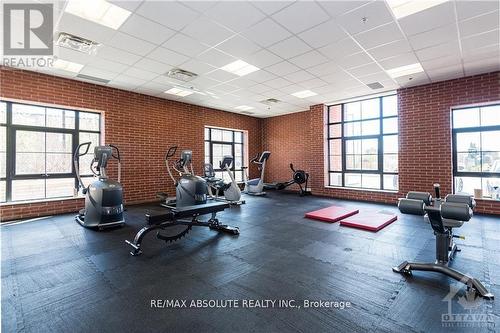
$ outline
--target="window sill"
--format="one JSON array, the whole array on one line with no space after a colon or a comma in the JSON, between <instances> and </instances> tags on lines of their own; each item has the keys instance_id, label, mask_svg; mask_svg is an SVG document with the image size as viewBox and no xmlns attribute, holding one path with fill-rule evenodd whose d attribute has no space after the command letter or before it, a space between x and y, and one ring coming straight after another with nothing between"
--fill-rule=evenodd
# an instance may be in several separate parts
<instances>
[{"instance_id":1,"label":"window sill","mask_svg":"<svg viewBox=\"0 0 500 333\"><path fill-rule=\"evenodd\" d=\"M350 190L368 192L376 192L380 193L397 194L398 192L398 190L384 190L372 189L356 188L337 186L324 186L324 188L333 189Z\"/></svg>"},{"instance_id":2,"label":"window sill","mask_svg":"<svg viewBox=\"0 0 500 333\"><path fill-rule=\"evenodd\" d=\"M483 198L473 198L476 200L488 201L493 202L499 202L500 204L500 200L499 199L495 199L486 197L481 197Z\"/></svg>"},{"instance_id":3,"label":"window sill","mask_svg":"<svg viewBox=\"0 0 500 333\"><path fill-rule=\"evenodd\" d=\"M67 201L72 200L83 199L86 197L82 196L78 196L76 197L72 197L52 198L43 199L29 200L24 201L4 202L0 203L0 207L5 206L21 205L32 204L48 202Z\"/></svg>"}]
</instances>

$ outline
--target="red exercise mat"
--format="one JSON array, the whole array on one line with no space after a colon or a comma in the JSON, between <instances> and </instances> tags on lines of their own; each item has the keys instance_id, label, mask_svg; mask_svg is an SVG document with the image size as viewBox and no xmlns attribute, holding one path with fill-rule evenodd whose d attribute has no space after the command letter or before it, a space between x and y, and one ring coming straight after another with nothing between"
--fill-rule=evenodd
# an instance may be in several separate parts
<instances>
[{"instance_id":1,"label":"red exercise mat","mask_svg":"<svg viewBox=\"0 0 500 333\"><path fill-rule=\"evenodd\" d=\"M306 213L305 216L307 218L318 220L326 222L334 223L356 214L360 211L358 209L354 210L343 207L335 206L331 206L326 208Z\"/></svg>"},{"instance_id":2,"label":"red exercise mat","mask_svg":"<svg viewBox=\"0 0 500 333\"><path fill-rule=\"evenodd\" d=\"M362 212L358 214L344 219L340 223L340 225L345 226L367 230L371 231L376 232L380 230L393 222L397 220L397 216L385 214L377 213L366 212Z\"/></svg>"}]
</instances>

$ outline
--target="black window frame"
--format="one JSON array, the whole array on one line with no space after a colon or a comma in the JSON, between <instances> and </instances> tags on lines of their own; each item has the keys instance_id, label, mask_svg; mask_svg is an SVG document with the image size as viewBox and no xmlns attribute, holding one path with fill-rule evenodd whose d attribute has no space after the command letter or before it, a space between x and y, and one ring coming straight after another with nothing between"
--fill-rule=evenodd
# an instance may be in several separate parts
<instances>
[{"instance_id":1,"label":"black window frame","mask_svg":"<svg viewBox=\"0 0 500 333\"><path fill-rule=\"evenodd\" d=\"M209 158L209 162L213 167L215 172L222 172L223 170L219 168L219 165L214 165L213 160L213 145L218 144L231 145L231 153L234 160L230 169L232 172L236 180L236 171L241 172L242 178L243 176L244 169L243 169L245 157L245 134L243 130L221 128L210 126L204 126L204 143L209 143L209 150L208 154ZM230 141L212 140L212 130L228 131L232 132L232 140ZM242 168L236 169L235 164L236 166L235 159L236 158L235 151L235 144L241 144L242 150ZM241 133L241 143L235 141L235 132ZM208 129L208 140L205 133L205 132ZM205 150L204 155L205 156L207 155ZM207 162L205 159L205 163Z\"/></svg>"},{"instance_id":2,"label":"black window frame","mask_svg":"<svg viewBox=\"0 0 500 333\"><path fill-rule=\"evenodd\" d=\"M354 100L347 102L334 104L327 106L327 119L326 123L328 168L327 173L328 177L327 184L331 187L338 187L350 189L356 189L376 191L399 192L399 177L396 189L384 189L384 175L392 175L399 176L399 167L397 172L384 171L384 155L399 155L399 151L396 153L384 153L383 141L385 136L397 136L398 142L398 151L399 149L399 113L398 106L396 115L384 116L383 103L383 98L388 97L395 97L397 101L397 93L387 94L375 97L370 97ZM354 140L363 140L365 139L377 139L378 143L377 156L377 169L362 169L362 159L360 169L348 169L346 163L347 157L346 142ZM360 102L378 99L380 112L378 117L352 120L345 120L345 108L348 103ZM380 176L380 188L356 187L346 186L345 174L374 174ZM346 136L345 131L345 124L355 123L359 122L361 127L363 121L374 121L379 120L379 133L367 135ZM330 140L341 140L341 170L332 170L330 156L335 156L330 154ZM398 125L398 131L385 133L383 131L383 125L385 119L397 119ZM330 108L337 107L340 105L340 109L341 117L340 121L331 121L330 116ZM331 174L341 174L341 185L331 184ZM340 125L340 136L332 136L330 129L331 125ZM362 156L371 154L363 154L361 149L361 154L353 154Z\"/></svg>"},{"instance_id":3,"label":"black window frame","mask_svg":"<svg viewBox=\"0 0 500 333\"><path fill-rule=\"evenodd\" d=\"M481 132L500 131L500 125L481 126L481 108L495 106L500 106L500 102L499 102L461 107L452 107L450 119L452 132L452 156L453 178L453 193L456 193L456 184L455 177L462 177L479 178L481 182L481 188L483 187L482 180L484 178L500 178L500 172L488 172L458 171L458 155L459 153L457 149L457 134L464 133L479 133L481 139ZM467 109L478 109L479 121L479 126L456 128L454 126L454 111L463 110ZM484 151L482 149L482 141L478 152L481 159L481 170L482 168L482 156Z\"/></svg>"},{"instance_id":4,"label":"black window frame","mask_svg":"<svg viewBox=\"0 0 500 333\"><path fill-rule=\"evenodd\" d=\"M43 180L52 179L73 178L75 188L79 186L73 161L73 154L79 144L79 133L93 133L98 134L99 138L98 144L102 144L102 114L98 112L86 111L70 108L40 104L34 104L27 102L0 99L0 102L6 104L6 123L0 123L1 126L6 128L6 163L5 168L6 172L5 177L0 177L0 181L5 181L5 201L0 201L0 203L9 203L38 201L44 201L62 198L74 198L74 195L69 196L47 197L47 185L44 186L44 198L39 198L16 200L12 201L12 182L18 180ZM24 174L16 174L16 135L17 131L25 131L51 133L66 134L71 134L72 138L71 161L71 172L67 173ZM74 128L62 128L42 126L14 124L12 119L13 115L12 110L13 105L24 105L49 109L54 109L74 112L75 116L75 121ZM99 116L99 131L80 129L79 119L81 113L96 114ZM90 173L80 175L83 177L94 176ZM45 117L47 117L46 109L45 111Z\"/></svg>"}]
</instances>

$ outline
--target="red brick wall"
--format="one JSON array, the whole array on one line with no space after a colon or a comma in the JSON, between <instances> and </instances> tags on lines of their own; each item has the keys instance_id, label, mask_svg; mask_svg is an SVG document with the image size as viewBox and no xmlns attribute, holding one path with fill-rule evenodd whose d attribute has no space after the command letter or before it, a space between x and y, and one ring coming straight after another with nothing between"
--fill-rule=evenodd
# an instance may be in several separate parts
<instances>
[{"instance_id":1,"label":"red brick wall","mask_svg":"<svg viewBox=\"0 0 500 333\"><path fill-rule=\"evenodd\" d=\"M119 147L123 156L122 181L124 188L124 196L126 204L155 201L157 191L165 191L174 194L173 185L166 172L164 161L164 155L169 145L177 145L181 148L193 149L193 160L196 172L200 173L204 157L204 125L247 130L249 137L249 154L254 155L261 150L261 119L144 95L92 84L31 72L0 67L0 97L8 98L104 111L105 143L112 143ZM0 206L0 219L4 221L14 219L32 217L74 211L83 206L82 200L46 202L42 204L8 205Z\"/></svg>"},{"instance_id":2,"label":"red brick wall","mask_svg":"<svg viewBox=\"0 0 500 333\"><path fill-rule=\"evenodd\" d=\"M432 184L436 182L441 184L443 195L452 192L452 180L450 108L454 106L487 102L500 100L500 72L491 73L398 90L399 112L400 123L399 128L400 143L399 148L399 193L353 190L337 188L325 188L325 163L323 157L325 153L325 105L310 106L310 110L301 113L265 119L263 123L263 147L270 145L272 153L269 163L267 181L283 179L282 160L288 160L292 150L294 156L308 156L303 166L311 175L310 182L313 194L341 198L392 203L411 190L424 191L432 191ZM500 214L500 203L486 200L478 200L477 212ZM296 138L296 128L302 123L302 141ZM301 153L296 150L303 149Z\"/></svg>"}]
</instances>

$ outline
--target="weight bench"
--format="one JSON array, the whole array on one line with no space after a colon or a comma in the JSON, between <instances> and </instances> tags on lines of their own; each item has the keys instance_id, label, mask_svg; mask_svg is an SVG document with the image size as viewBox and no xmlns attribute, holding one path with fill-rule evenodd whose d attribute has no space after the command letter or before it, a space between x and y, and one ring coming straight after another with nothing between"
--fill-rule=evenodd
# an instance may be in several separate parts
<instances>
[{"instance_id":1,"label":"weight bench","mask_svg":"<svg viewBox=\"0 0 500 333\"><path fill-rule=\"evenodd\" d=\"M467 294L474 298L478 295L486 299L494 299L494 295L492 294L475 278L448 267L449 262L453 260L456 252L460 251L452 238L463 238L465 237L453 235L453 228L461 227L464 223L470 220L473 215L472 209L475 207L475 201L471 196L457 195L447 195L443 203L439 196L439 188L436 189L437 198L433 200L430 194L425 192L409 192L407 197L399 200L398 207L401 212L406 214L425 215L424 219L430 223L436 237L436 259L435 263L412 263L405 261L399 265L393 268L393 271L405 275L412 275L412 271L434 271L448 276L467 285Z\"/></svg>"},{"instance_id":2,"label":"weight bench","mask_svg":"<svg viewBox=\"0 0 500 333\"><path fill-rule=\"evenodd\" d=\"M182 207L171 207L168 211L154 212L150 212L146 213L145 217L147 225L137 232L133 241L124 241L134 249L130 253L134 256L142 254L141 244L144 237L150 232L154 230L158 230L156 237L167 242L171 242L180 239L190 231L193 226L198 226L209 227L210 229L235 235L239 235L239 228L230 226L220 223L216 216L217 212L223 211L231 206L227 203L223 202L211 202L204 204ZM164 235L160 231L175 226L185 226L185 229L173 235ZM211 218L207 221L200 221L198 216L211 214Z\"/></svg>"}]
</instances>

